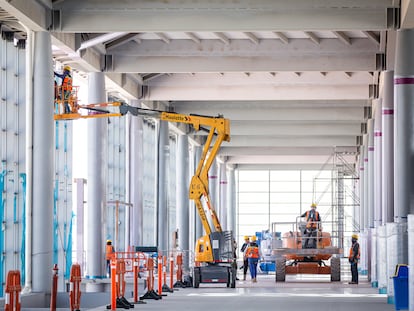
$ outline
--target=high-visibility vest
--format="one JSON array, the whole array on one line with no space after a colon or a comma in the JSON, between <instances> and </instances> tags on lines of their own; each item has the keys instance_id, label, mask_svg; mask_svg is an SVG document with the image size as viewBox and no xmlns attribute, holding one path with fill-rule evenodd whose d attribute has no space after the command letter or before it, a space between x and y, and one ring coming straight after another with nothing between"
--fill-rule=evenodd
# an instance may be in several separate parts
<instances>
[{"instance_id":1,"label":"high-visibility vest","mask_svg":"<svg viewBox=\"0 0 414 311\"><path fill-rule=\"evenodd\" d=\"M259 249L257 245L251 245L247 247L246 253L246 257L249 258L259 258Z\"/></svg>"},{"instance_id":2,"label":"high-visibility vest","mask_svg":"<svg viewBox=\"0 0 414 311\"><path fill-rule=\"evenodd\" d=\"M320 219L319 214L317 211L314 211L314 216L315 217L311 218L311 214L310 211L307 211L306 214L307 225L305 226L308 228L317 228L317 223L318 223Z\"/></svg>"},{"instance_id":3,"label":"high-visibility vest","mask_svg":"<svg viewBox=\"0 0 414 311\"><path fill-rule=\"evenodd\" d=\"M66 75L63 80L62 83L62 89L63 91L67 91L71 92L72 90L72 77L70 75Z\"/></svg>"},{"instance_id":4,"label":"high-visibility vest","mask_svg":"<svg viewBox=\"0 0 414 311\"><path fill-rule=\"evenodd\" d=\"M351 260L355 258L358 259L360 258L360 247L358 241L351 246L349 253L349 260ZM355 254L356 252L356 256Z\"/></svg>"},{"instance_id":5,"label":"high-visibility vest","mask_svg":"<svg viewBox=\"0 0 414 311\"><path fill-rule=\"evenodd\" d=\"M109 260L112 258L112 255L114 251L114 249L112 245L106 245L106 259Z\"/></svg>"}]
</instances>

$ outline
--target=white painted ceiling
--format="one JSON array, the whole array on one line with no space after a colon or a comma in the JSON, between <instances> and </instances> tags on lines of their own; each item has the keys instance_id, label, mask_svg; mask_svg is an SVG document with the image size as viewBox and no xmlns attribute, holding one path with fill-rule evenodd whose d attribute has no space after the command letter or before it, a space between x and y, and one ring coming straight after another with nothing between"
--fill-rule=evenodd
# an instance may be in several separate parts
<instances>
[{"instance_id":1,"label":"white painted ceiling","mask_svg":"<svg viewBox=\"0 0 414 311\"><path fill-rule=\"evenodd\" d=\"M382 70L392 69L396 30L400 27L414 28L412 1L380 0L188 0L31 0L0 0L0 21L3 33L13 34L16 39L25 39L25 30L21 24L35 31L48 30L52 32L54 58L61 63L70 65L79 72L104 71L107 75L109 92L120 92L124 97L141 100L150 106L153 101L162 101L176 112L187 114L222 115L231 120L231 141L223 144L219 154L229 162L243 168L319 169L333 159L332 155L336 152L346 161L355 166L367 121L371 114L372 101L379 96L379 85Z\"/></svg>"}]
</instances>

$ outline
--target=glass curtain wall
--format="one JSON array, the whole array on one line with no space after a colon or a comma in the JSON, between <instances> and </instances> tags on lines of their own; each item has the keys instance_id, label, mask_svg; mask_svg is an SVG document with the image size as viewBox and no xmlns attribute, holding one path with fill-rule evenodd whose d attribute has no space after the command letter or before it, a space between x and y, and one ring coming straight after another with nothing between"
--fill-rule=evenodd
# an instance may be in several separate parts
<instances>
[{"instance_id":1,"label":"glass curtain wall","mask_svg":"<svg viewBox=\"0 0 414 311\"><path fill-rule=\"evenodd\" d=\"M237 186L236 192L237 198L237 222L238 234L237 239L240 246L243 242L243 235L251 236L266 230L272 231L272 222L295 222L297 217L309 210L312 203L317 203L317 210L321 216L324 231L332 232L333 228L332 224L338 219L332 219L338 215L337 211L339 207L335 199L335 186L334 179L336 175L331 170L317 171L293 170L289 171L275 170L262 170L258 171L248 170L238 170L236 174ZM344 182L347 190L344 195L344 202L343 206L345 217L345 230L353 231L353 207L360 202L355 202L355 195L352 191L354 180L347 178Z\"/></svg>"}]
</instances>

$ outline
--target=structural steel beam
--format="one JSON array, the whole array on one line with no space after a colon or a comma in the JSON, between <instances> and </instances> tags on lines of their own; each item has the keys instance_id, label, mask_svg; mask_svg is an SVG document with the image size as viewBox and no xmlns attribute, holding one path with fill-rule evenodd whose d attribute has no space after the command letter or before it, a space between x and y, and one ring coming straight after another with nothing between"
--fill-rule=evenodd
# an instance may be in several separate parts
<instances>
[{"instance_id":1,"label":"structural steel beam","mask_svg":"<svg viewBox=\"0 0 414 311\"><path fill-rule=\"evenodd\" d=\"M240 31L248 32L265 30L284 31L301 30L305 31L326 30L378 30L387 29L387 8L398 6L393 0L349 0L345 2L341 0L319 0L315 1L301 0L290 2L284 0L228 1L223 1L219 4L200 0L166 1L161 0L147 1L136 1L132 0L116 1L72 0L57 3L53 8L59 11L59 23L55 24L55 31L84 32L104 32L117 31L134 32L138 30L142 32L195 31L209 31L213 32Z\"/></svg>"}]
</instances>

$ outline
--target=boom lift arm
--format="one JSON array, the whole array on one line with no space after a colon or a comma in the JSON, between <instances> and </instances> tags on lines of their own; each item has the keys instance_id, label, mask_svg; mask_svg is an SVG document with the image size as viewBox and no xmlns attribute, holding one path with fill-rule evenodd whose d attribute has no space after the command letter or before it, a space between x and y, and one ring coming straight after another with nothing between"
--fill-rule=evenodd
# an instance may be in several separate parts
<instances>
[{"instance_id":1,"label":"boom lift arm","mask_svg":"<svg viewBox=\"0 0 414 311\"><path fill-rule=\"evenodd\" d=\"M215 210L211 203L208 182L208 172L216 156L223 141L230 142L230 121L220 116L214 117L210 116L190 115L134 107L119 102L95 104L84 106L77 105L77 101L69 102L72 108L70 113L55 114L55 120L69 120L83 118L96 118L120 116L130 113L134 116L146 116L169 122L189 124L197 131L209 127L208 135L202 150L202 154L195 173L191 180L189 191L189 198L194 201L206 235L197 240L195 248L195 264L192 270L194 287L198 288L200 283L226 283L228 287L235 288L236 282L237 266L234 265L234 239L232 231L223 231ZM80 109L86 109L94 113L82 116L78 111ZM204 201L214 228L211 227L203 206ZM119 108L119 112L112 112L109 108ZM63 101L57 101L58 107L62 106Z\"/></svg>"},{"instance_id":2,"label":"boom lift arm","mask_svg":"<svg viewBox=\"0 0 414 311\"><path fill-rule=\"evenodd\" d=\"M211 204L208 186L208 172L216 156L223 141L230 141L230 121L220 116L216 117L195 115L187 115L170 112L134 107L121 102L112 102L83 105L78 104L76 86L74 90L66 101L60 96L56 101L57 106L56 112L63 111L64 105L68 105L71 108L69 113L57 113L53 116L55 120L67 120L95 118L115 117L119 117L130 113L134 116L146 116L155 118L163 121L190 124L197 131L204 129L204 126L209 127L209 133L203 149L201 158L198 164L197 169L191 181L189 189L189 198L194 201L205 231L208 236L213 232L207 219L201 200L204 198L215 230L217 232L222 232L222 228L214 208ZM89 111L93 113L83 114L79 113L79 110ZM213 144L214 135L216 138ZM63 93L59 89L58 92Z\"/></svg>"},{"instance_id":3,"label":"boom lift arm","mask_svg":"<svg viewBox=\"0 0 414 311\"><path fill-rule=\"evenodd\" d=\"M153 117L163 121L190 124L197 131L201 130L204 126L209 127L209 131L206 142L203 147L202 154L195 173L191 181L189 189L189 198L194 201L205 231L208 236L212 233L212 229L209 223L201 201L204 197L213 224L216 232L222 232L222 228L214 208L211 204L208 182L208 172L216 156L223 141L230 142L230 121L220 116L216 117L193 115L189 115L139 108L122 104L120 107L120 114L123 115L130 113L135 116L141 115ZM213 144L214 135L216 138Z\"/></svg>"}]
</instances>

